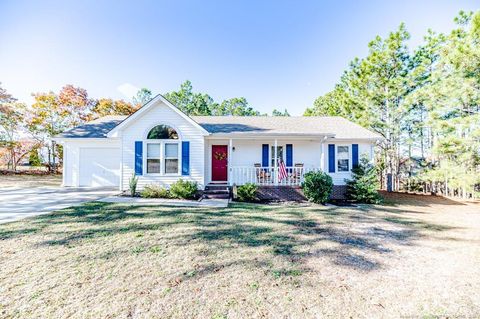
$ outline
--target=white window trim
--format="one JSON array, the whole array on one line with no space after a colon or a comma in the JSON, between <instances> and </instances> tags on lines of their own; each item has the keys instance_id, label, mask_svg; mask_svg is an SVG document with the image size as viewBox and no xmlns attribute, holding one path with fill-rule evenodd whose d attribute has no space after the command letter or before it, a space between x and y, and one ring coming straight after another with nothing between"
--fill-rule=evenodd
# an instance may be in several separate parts
<instances>
[{"instance_id":1,"label":"white window trim","mask_svg":"<svg viewBox=\"0 0 480 319\"><path fill-rule=\"evenodd\" d=\"M181 146L182 140L178 139L145 139L143 142L143 147L145 156L143 156L143 167L145 167L143 176L159 176L178 177L182 176L181 172L182 166L182 148ZM165 173L165 144L178 144L178 173ZM148 144L160 144L160 173L148 173L147 158L148 160Z\"/></svg>"},{"instance_id":2,"label":"white window trim","mask_svg":"<svg viewBox=\"0 0 480 319\"><path fill-rule=\"evenodd\" d=\"M286 162L286 144L277 144L277 148L283 147L282 148L282 159L285 164ZM274 157L274 152L272 152L272 148L276 147L272 144L270 144L269 153L269 165L272 165L272 161ZM275 165L271 166L269 166L273 168L274 166ZM278 153L278 150L277 151Z\"/></svg>"},{"instance_id":3,"label":"white window trim","mask_svg":"<svg viewBox=\"0 0 480 319\"><path fill-rule=\"evenodd\" d=\"M345 144L337 144L335 147L335 168L337 173L343 174L350 173L352 169L352 158L351 145ZM347 147L348 149L348 171L339 171L338 166L338 159L339 161L338 152L338 147Z\"/></svg>"},{"instance_id":4,"label":"white window trim","mask_svg":"<svg viewBox=\"0 0 480 319\"><path fill-rule=\"evenodd\" d=\"M166 141L162 143L162 147L163 151L161 154L162 160L162 165L161 163L162 171L164 176L181 176L181 167L182 169L181 162L181 141L177 140L166 140ZM166 159L176 159L172 157L166 157L165 154L165 148L166 150L165 144L177 144L177 156L176 158L178 162L177 171L177 173L166 173L165 171L166 167L165 163Z\"/></svg>"},{"instance_id":5,"label":"white window trim","mask_svg":"<svg viewBox=\"0 0 480 319\"><path fill-rule=\"evenodd\" d=\"M149 141L144 141L144 145L143 149L145 150L144 163L145 171L144 175L161 175L162 171L161 158L162 151L162 147L161 142L156 142L153 140L147 140ZM160 157L158 158L159 160L160 173L149 173L148 170L148 159L158 159L156 158L149 158L148 155L148 144L158 144L160 149L159 150Z\"/></svg>"}]
</instances>

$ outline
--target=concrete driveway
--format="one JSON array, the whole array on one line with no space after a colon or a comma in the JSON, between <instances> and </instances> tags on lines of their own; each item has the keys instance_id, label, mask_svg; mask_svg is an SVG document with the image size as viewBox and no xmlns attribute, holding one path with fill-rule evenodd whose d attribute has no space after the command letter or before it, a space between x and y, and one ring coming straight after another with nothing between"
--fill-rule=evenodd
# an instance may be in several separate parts
<instances>
[{"instance_id":1,"label":"concrete driveway","mask_svg":"<svg viewBox=\"0 0 480 319\"><path fill-rule=\"evenodd\" d=\"M96 188L69 188L53 187L15 188L4 188L0 189L0 224L17 220L31 216L34 216L69 207L79 205L84 202L96 200L119 193L118 189Z\"/></svg>"}]
</instances>

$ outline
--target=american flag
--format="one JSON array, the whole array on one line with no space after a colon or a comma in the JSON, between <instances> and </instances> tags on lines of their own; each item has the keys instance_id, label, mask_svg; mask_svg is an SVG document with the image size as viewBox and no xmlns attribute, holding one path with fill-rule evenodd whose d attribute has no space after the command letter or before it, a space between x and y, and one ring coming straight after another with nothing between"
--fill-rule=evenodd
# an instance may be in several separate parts
<instances>
[{"instance_id":1,"label":"american flag","mask_svg":"<svg viewBox=\"0 0 480 319\"><path fill-rule=\"evenodd\" d=\"M284 164L283 160L279 159L278 163L279 169L279 176L278 174L279 181L282 181L283 179L288 177L288 175L285 164Z\"/></svg>"}]
</instances>

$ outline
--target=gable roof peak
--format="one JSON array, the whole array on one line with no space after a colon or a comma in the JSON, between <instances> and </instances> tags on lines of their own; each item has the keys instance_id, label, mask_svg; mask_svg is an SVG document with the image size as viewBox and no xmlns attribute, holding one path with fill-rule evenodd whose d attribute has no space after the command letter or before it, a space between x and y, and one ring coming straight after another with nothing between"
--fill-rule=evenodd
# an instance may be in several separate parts
<instances>
[{"instance_id":1,"label":"gable roof peak","mask_svg":"<svg viewBox=\"0 0 480 319\"><path fill-rule=\"evenodd\" d=\"M108 131L107 137L116 137L120 131L130 123L139 117L148 110L153 107L159 102L162 102L168 107L201 131L205 135L209 135L209 132L207 131L190 117L174 105L161 94L158 94L146 103L139 109L127 117L119 124L109 132Z\"/></svg>"}]
</instances>

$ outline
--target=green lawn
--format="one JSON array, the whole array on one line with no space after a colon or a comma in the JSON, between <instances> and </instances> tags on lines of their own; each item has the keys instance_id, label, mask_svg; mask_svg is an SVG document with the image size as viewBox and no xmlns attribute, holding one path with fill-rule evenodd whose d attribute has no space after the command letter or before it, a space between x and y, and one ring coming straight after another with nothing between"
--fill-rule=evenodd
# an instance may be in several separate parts
<instances>
[{"instance_id":1,"label":"green lawn","mask_svg":"<svg viewBox=\"0 0 480 319\"><path fill-rule=\"evenodd\" d=\"M152 318L230 318L329 317L467 316L480 317L480 206L418 196L400 196L386 206L364 206L360 208L307 205L261 205L239 204L223 209L176 208L144 206L130 206L95 202L26 220L0 226L0 317L12 318Z\"/></svg>"}]
</instances>

